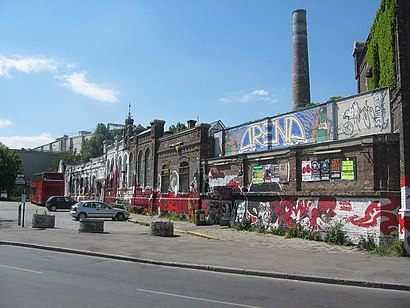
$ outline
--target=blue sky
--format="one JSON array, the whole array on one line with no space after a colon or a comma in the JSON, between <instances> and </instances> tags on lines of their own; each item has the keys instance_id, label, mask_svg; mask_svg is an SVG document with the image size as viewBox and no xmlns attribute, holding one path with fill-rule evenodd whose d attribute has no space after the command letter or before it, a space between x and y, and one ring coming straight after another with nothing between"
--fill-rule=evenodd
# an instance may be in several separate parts
<instances>
[{"instance_id":1,"label":"blue sky","mask_svg":"<svg viewBox=\"0 0 410 308\"><path fill-rule=\"evenodd\" d=\"M29 148L48 143L64 135L75 135L82 130L93 130L98 123L123 123L131 102L131 113L136 123L147 126L152 119L164 119L167 126L192 119L202 122L222 120L228 127L291 110L292 54L292 11L302 8L307 10L308 35L311 92L312 102L323 102L334 96L348 96L356 93L352 53L354 40L366 40L381 0L346 0L340 1L318 0L168 0L133 1L118 0L0 0L0 142L11 148Z\"/></svg>"}]
</instances>

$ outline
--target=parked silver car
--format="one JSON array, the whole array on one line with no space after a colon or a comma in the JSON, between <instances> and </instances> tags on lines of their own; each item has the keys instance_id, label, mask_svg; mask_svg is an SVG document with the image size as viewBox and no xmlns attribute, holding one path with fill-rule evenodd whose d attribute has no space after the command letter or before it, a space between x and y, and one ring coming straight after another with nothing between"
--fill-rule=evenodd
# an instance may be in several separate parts
<instances>
[{"instance_id":1,"label":"parked silver car","mask_svg":"<svg viewBox=\"0 0 410 308\"><path fill-rule=\"evenodd\" d=\"M122 209L114 208L103 202L99 201L84 201L75 204L71 206L70 212L71 216L78 220L85 218L110 218L113 220L117 220L121 221L123 220L127 220L129 216L128 212Z\"/></svg>"}]
</instances>

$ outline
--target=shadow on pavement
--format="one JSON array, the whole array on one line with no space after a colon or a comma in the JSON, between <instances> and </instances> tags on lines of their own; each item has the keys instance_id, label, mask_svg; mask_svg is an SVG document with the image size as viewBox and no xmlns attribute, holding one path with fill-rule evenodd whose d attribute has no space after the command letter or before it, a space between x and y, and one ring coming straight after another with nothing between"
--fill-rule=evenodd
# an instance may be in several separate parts
<instances>
[{"instance_id":1,"label":"shadow on pavement","mask_svg":"<svg viewBox=\"0 0 410 308\"><path fill-rule=\"evenodd\" d=\"M18 223L17 222L16 220L15 220L0 220L0 229L5 229L13 227L11 226Z\"/></svg>"}]
</instances>

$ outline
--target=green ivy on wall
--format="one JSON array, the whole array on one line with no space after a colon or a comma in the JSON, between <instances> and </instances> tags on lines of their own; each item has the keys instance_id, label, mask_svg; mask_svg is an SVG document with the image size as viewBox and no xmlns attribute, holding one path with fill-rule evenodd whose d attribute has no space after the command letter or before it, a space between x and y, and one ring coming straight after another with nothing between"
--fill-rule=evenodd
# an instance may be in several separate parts
<instances>
[{"instance_id":1,"label":"green ivy on wall","mask_svg":"<svg viewBox=\"0 0 410 308\"><path fill-rule=\"evenodd\" d=\"M396 1L394 0L382 0L381 4L376 14L376 17L372 26L367 43L366 59L369 67L372 67L372 73L370 78L368 78L368 89L371 90L383 87L388 87L392 90L396 88L395 52L394 33Z\"/></svg>"}]
</instances>

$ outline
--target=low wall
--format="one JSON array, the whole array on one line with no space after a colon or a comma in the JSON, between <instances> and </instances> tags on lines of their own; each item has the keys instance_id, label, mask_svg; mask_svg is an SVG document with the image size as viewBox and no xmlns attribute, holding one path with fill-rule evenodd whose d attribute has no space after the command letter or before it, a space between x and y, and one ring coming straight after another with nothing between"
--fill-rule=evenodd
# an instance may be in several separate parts
<instances>
[{"instance_id":1,"label":"low wall","mask_svg":"<svg viewBox=\"0 0 410 308\"><path fill-rule=\"evenodd\" d=\"M325 231L335 221L340 221L346 234L353 243L358 243L362 238L366 238L372 237L376 243L380 243L380 240L388 236L394 231L398 231L398 212L400 204L399 198L395 197L383 198L357 198L335 197L297 197L283 196L268 200L267 199L249 198L245 200L236 200L234 206L234 219L235 223L241 222L245 217L251 219L252 223L267 228L291 228L300 225L306 229L318 231Z\"/></svg>"}]
</instances>

